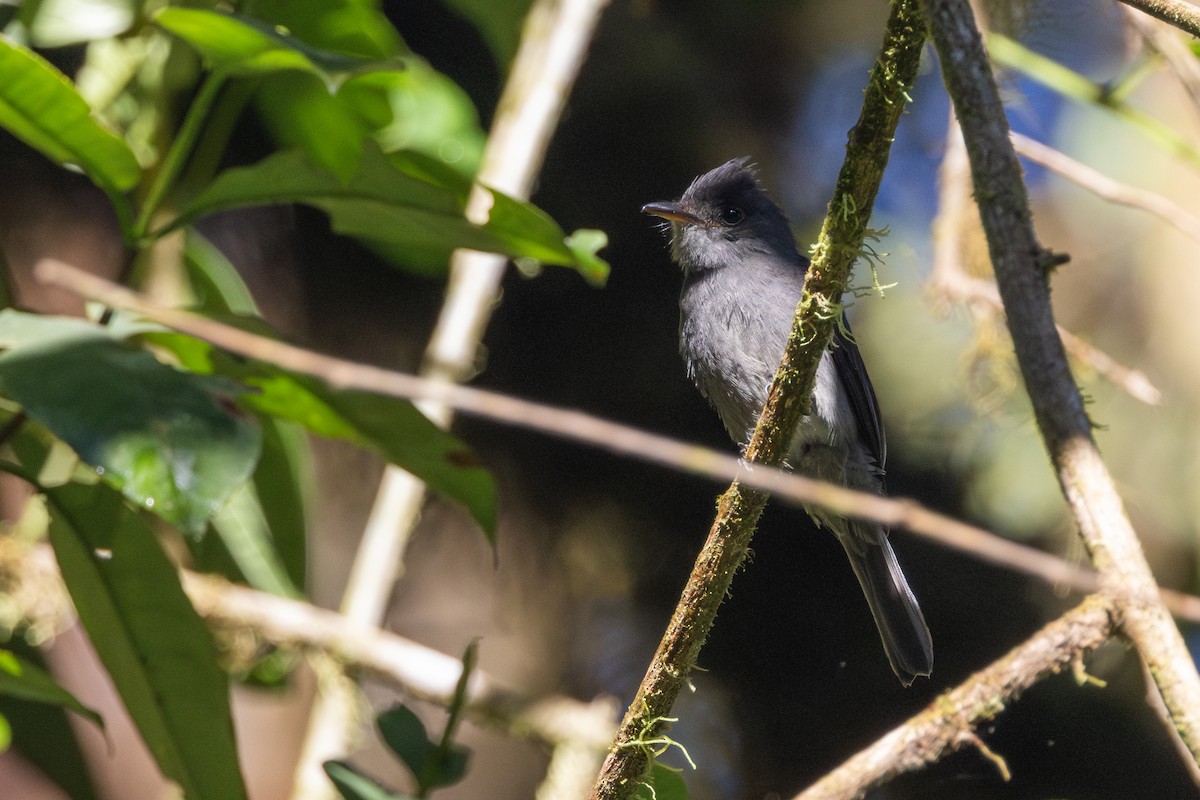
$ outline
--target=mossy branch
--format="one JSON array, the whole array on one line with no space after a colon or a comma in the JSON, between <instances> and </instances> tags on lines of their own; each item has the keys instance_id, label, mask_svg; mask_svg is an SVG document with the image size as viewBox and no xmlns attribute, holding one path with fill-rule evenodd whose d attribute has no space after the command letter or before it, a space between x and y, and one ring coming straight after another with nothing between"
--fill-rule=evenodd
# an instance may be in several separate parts
<instances>
[{"instance_id":1,"label":"mossy branch","mask_svg":"<svg viewBox=\"0 0 1200 800\"><path fill-rule=\"evenodd\" d=\"M894 1L881 52L873 69L858 122L850 132L846 157L813 258L785 355L773 382L768 401L745 453L746 460L774 465L781 464L800 419L808 412L819 360L831 340L853 261L858 256L898 122L908 99L908 91L917 73L924 36L924 24L915 0ZM624 718L590 796L594 800L613 800L630 797L651 764L651 752L635 744L660 733L705 641L735 573L746 556L757 521L767 501L767 494L747 489L735 482L720 499L717 514L683 594L634 700Z\"/></svg>"}]
</instances>

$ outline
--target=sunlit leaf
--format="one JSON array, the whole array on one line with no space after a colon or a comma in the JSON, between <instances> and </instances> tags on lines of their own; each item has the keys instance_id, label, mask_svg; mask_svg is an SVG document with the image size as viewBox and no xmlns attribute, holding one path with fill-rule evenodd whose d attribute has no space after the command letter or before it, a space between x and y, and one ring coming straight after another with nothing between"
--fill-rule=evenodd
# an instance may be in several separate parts
<instances>
[{"instance_id":1,"label":"sunlit leaf","mask_svg":"<svg viewBox=\"0 0 1200 800\"><path fill-rule=\"evenodd\" d=\"M371 448L391 462L414 474L435 490L464 506L490 539L494 534L496 519L496 497L493 479L461 441L436 426L409 402L364 392L331 389L319 381L278 371L258 378L247 376L243 380L261 391L243 398L247 406L295 422L321 435L345 440Z\"/></svg>"},{"instance_id":2,"label":"sunlit leaf","mask_svg":"<svg viewBox=\"0 0 1200 800\"><path fill-rule=\"evenodd\" d=\"M242 17L209 10L171 7L160 10L154 18L157 25L187 42L202 54L211 68L232 75L246 75L298 70L316 75L332 91L348 77L359 72L382 68L395 68L396 64L357 57L314 47L294 36L281 26L273 26L248 17Z\"/></svg>"},{"instance_id":3,"label":"sunlit leaf","mask_svg":"<svg viewBox=\"0 0 1200 800\"><path fill-rule=\"evenodd\" d=\"M378 0L258 0L253 7L254 16L270 24L282 25L298 38L313 46L372 59L382 59L404 54L406 49L397 32L381 9Z\"/></svg>"},{"instance_id":4,"label":"sunlit leaf","mask_svg":"<svg viewBox=\"0 0 1200 800\"><path fill-rule=\"evenodd\" d=\"M182 590L175 567L168 560L149 525L114 491L100 483L89 486L74 484L47 491L51 515L50 540L75 607L103 664L163 774L180 784L185 796L197 800L244 800L246 795L239 768L229 707L227 679L216 664L211 637Z\"/></svg>"},{"instance_id":5,"label":"sunlit leaf","mask_svg":"<svg viewBox=\"0 0 1200 800\"><path fill-rule=\"evenodd\" d=\"M413 795L402 793L394 793L386 789L345 762L339 761L327 761L323 766L328 777L345 800L416 800Z\"/></svg>"},{"instance_id":6,"label":"sunlit leaf","mask_svg":"<svg viewBox=\"0 0 1200 800\"><path fill-rule=\"evenodd\" d=\"M397 158L383 155L375 146L365 146L359 169L349 181L343 181L335 174L314 164L306 154L294 151L278 153L250 166L227 170L187 206L172 227L213 212L234 207L296 202L315 206L329 214L332 227L339 232L393 249L399 259L411 253L413 260L428 259L431 254L446 255L454 248L463 247L578 268L592 281L602 280L607 266L592 252L568 246L563 230L538 208L494 192L490 222L482 226L470 224L461 213L466 201L465 181L461 190L443 180L432 182L426 175L446 168L424 159L425 165L418 170L410 166L423 160L410 153Z\"/></svg>"},{"instance_id":7,"label":"sunlit leaf","mask_svg":"<svg viewBox=\"0 0 1200 800\"><path fill-rule=\"evenodd\" d=\"M362 392L333 389L317 379L285 371L271 364L231 358L201 341L179 334L153 334L148 339L180 356L190 370L227 376L254 390L238 398L243 407L276 420L295 423L320 436L344 440L372 450L420 478L433 489L464 506L491 539L496 523L496 492L493 479L463 442L435 425L408 401Z\"/></svg>"},{"instance_id":8,"label":"sunlit leaf","mask_svg":"<svg viewBox=\"0 0 1200 800\"><path fill-rule=\"evenodd\" d=\"M123 140L111 133L92 116L91 110L68 78L39 56L0 35L0 126L56 163L81 169L108 195L122 221L128 218L129 212L124 193L136 185L142 175L133 153Z\"/></svg>"},{"instance_id":9,"label":"sunlit leaf","mask_svg":"<svg viewBox=\"0 0 1200 800\"><path fill-rule=\"evenodd\" d=\"M68 443L83 460L96 467L129 498L192 535L202 534L208 521L252 472L260 451L260 431L253 421L235 409L234 399L242 389L231 383L181 372L158 362L149 352L126 348L97 326L95 332L75 338L62 338L21 346L0 355L0 389L23 406L28 414Z\"/></svg>"},{"instance_id":10,"label":"sunlit leaf","mask_svg":"<svg viewBox=\"0 0 1200 800\"><path fill-rule=\"evenodd\" d=\"M20 699L53 705L68 709L90 720L103 728L103 721L98 713L84 706L69 692L64 689L47 673L38 666L18 656L9 650L0 649L0 694Z\"/></svg>"}]
</instances>

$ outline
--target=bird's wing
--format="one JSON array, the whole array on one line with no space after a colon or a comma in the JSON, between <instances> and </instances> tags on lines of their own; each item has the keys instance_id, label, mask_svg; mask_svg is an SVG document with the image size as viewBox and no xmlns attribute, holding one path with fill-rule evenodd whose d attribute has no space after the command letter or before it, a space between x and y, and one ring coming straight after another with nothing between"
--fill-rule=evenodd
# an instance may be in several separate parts
<instances>
[{"instance_id":1,"label":"bird's wing","mask_svg":"<svg viewBox=\"0 0 1200 800\"><path fill-rule=\"evenodd\" d=\"M886 459L886 440L875 394L857 346L849 336L850 330L848 321L843 314L843 325L835 329L830 350L836 373L850 402L860 437L882 471Z\"/></svg>"}]
</instances>

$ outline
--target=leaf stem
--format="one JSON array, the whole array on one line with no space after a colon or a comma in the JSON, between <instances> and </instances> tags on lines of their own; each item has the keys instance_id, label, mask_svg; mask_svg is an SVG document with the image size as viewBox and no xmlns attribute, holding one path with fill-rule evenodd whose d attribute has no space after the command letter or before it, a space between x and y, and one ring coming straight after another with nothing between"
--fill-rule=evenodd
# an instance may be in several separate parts
<instances>
[{"instance_id":1,"label":"leaf stem","mask_svg":"<svg viewBox=\"0 0 1200 800\"><path fill-rule=\"evenodd\" d=\"M154 216L171 189L191 154L211 108L225 83L227 75L224 71L217 70L210 73L204 80L190 106L175 139L155 176L142 204L134 229L134 241L139 242L154 235L149 231Z\"/></svg>"}]
</instances>

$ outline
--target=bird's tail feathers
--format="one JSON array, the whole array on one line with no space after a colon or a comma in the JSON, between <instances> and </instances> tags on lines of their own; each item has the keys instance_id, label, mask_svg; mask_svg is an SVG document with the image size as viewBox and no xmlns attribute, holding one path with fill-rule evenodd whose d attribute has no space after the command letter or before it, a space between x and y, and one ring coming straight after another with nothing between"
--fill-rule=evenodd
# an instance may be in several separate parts
<instances>
[{"instance_id":1,"label":"bird's tail feathers","mask_svg":"<svg viewBox=\"0 0 1200 800\"><path fill-rule=\"evenodd\" d=\"M932 640L926 621L901 569L884 530L871 530L868 536L866 531L855 531L855 537L841 537L855 574L861 585L880 634L885 651L893 670L905 686L909 686L918 675L927 676L931 673L933 658Z\"/></svg>"}]
</instances>

